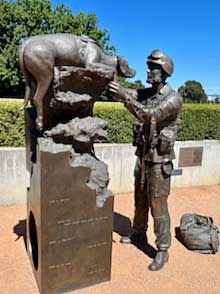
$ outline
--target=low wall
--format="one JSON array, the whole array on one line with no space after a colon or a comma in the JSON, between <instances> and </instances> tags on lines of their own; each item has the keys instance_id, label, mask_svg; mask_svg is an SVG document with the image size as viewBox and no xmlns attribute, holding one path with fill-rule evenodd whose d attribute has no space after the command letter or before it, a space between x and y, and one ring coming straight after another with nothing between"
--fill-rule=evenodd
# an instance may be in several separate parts
<instances>
[{"instance_id":1,"label":"low wall","mask_svg":"<svg viewBox=\"0 0 220 294\"><path fill-rule=\"evenodd\" d=\"M216 140L206 140L204 141L196 141L176 142L175 145L176 160L174 162L174 174L172 177L172 187L177 187L203 185L215 185L220 183L220 141ZM21 203L25 203L26 199L26 186L28 186L29 178L25 165L25 148L0 148L0 173L1 177L0 186L0 205L8 205ZM135 149L131 144L95 144L96 156L102 160L108 165L110 177L110 181L109 188L115 193L133 192L133 171L135 163L135 157L134 153Z\"/></svg>"}]
</instances>

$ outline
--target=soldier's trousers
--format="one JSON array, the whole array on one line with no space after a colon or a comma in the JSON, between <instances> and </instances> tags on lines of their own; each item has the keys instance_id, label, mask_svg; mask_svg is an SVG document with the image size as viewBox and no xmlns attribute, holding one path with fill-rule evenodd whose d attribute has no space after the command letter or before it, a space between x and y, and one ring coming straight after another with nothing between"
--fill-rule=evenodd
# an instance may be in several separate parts
<instances>
[{"instance_id":1,"label":"soldier's trousers","mask_svg":"<svg viewBox=\"0 0 220 294\"><path fill-rule=\"evenodd\" d=\"M148 224L148 214L150 208L154 223L154 232L156 236L156 245L159 250L167 250L170 246L171 239L170 232L170 219L168 209L167 200L170 190L170 173L166 174L163 170L163 164L159 163L145 162L145 181L143 189L141 189L141 171L142 167L141 164L141 160L138 156L136 163L134 175L135 175L135 214L134 218L133 227L134 231L141 232L146 232ZM170 162L171 166L173 164Z\"/></svg>"}]
</instances>

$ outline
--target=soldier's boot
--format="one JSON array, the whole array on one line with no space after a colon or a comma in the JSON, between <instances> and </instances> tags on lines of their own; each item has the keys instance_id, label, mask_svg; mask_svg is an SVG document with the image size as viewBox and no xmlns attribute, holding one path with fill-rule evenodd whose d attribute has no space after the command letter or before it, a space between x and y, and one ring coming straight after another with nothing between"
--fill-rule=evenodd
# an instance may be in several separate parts
<instances>
[{"instance_id":1,"label":"soldier's boot","mask_svg":"<svg viewBox=\"0 0 220 294\"><path fill-rule=\"evenodd\" d=\"M144 243L142 244L146 243L147 245L147 241L146 232L139 232L135 231L129 236L122 236L120 240L121 243L125 244L129 244Z\"/></svg>"},{"instance_id":2,"label":"soldier's boot","mask_svg":"<svg viewBox=\"0 0 220 294\"><path fill-rule=\"evenodd\" d=\"M158 271L163 268L164 264L168 261L168 252L166 251L158 251L155 258L154 258L153 262L149 265L148 269L152 271Z\"/></svg>"}]
</instances>

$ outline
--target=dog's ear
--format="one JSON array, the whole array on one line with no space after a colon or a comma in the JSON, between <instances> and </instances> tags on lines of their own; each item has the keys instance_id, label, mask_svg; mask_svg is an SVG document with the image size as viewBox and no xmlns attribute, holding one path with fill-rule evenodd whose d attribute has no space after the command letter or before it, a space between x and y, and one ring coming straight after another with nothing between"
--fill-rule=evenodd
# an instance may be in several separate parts
<instances>
[{"instance_id":1,"label":"dog's ear","mask_svg":"<svg viewBox=\"0 0 220 294\"><path fill-rule=\"evenodd\" d=\"M118 66L120 70L123 75L126 74L127 68L128 68L128 64L125 59L121 56L116 57L118 58Z\"/></svg>"},{"instance_id":2,"label":"dog's ear","mask_svg":"<svg viewBox=\"0 0 220 294\"><path fill-rule=\"evenodd\" d=\"M131 78L135 76L136 72L136 71L130 68L127 61L122 57L120 56L117 57L118 61L118 69L117 67L118 73L119 75L125 77Z\"/></svg>"}]
</instances>

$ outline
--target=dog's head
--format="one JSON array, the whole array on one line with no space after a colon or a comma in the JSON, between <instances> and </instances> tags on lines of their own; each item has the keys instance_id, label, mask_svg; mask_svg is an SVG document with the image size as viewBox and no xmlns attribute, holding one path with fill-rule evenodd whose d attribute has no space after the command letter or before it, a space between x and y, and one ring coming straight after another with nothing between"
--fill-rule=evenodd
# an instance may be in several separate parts
<instances>
[{"instance_id":1,"label":"dog's head","mask_svg":"<svg viewBox=\"0 0 220 294\"><path fill-rule=\"evenodd\" d=\"M135 76L136 72L135 70L129 67L128 63L123 57L119 56L117 57L118 61L118 75L121 76L128 78L131 78Z\"/></svg>"}]
</instances>

